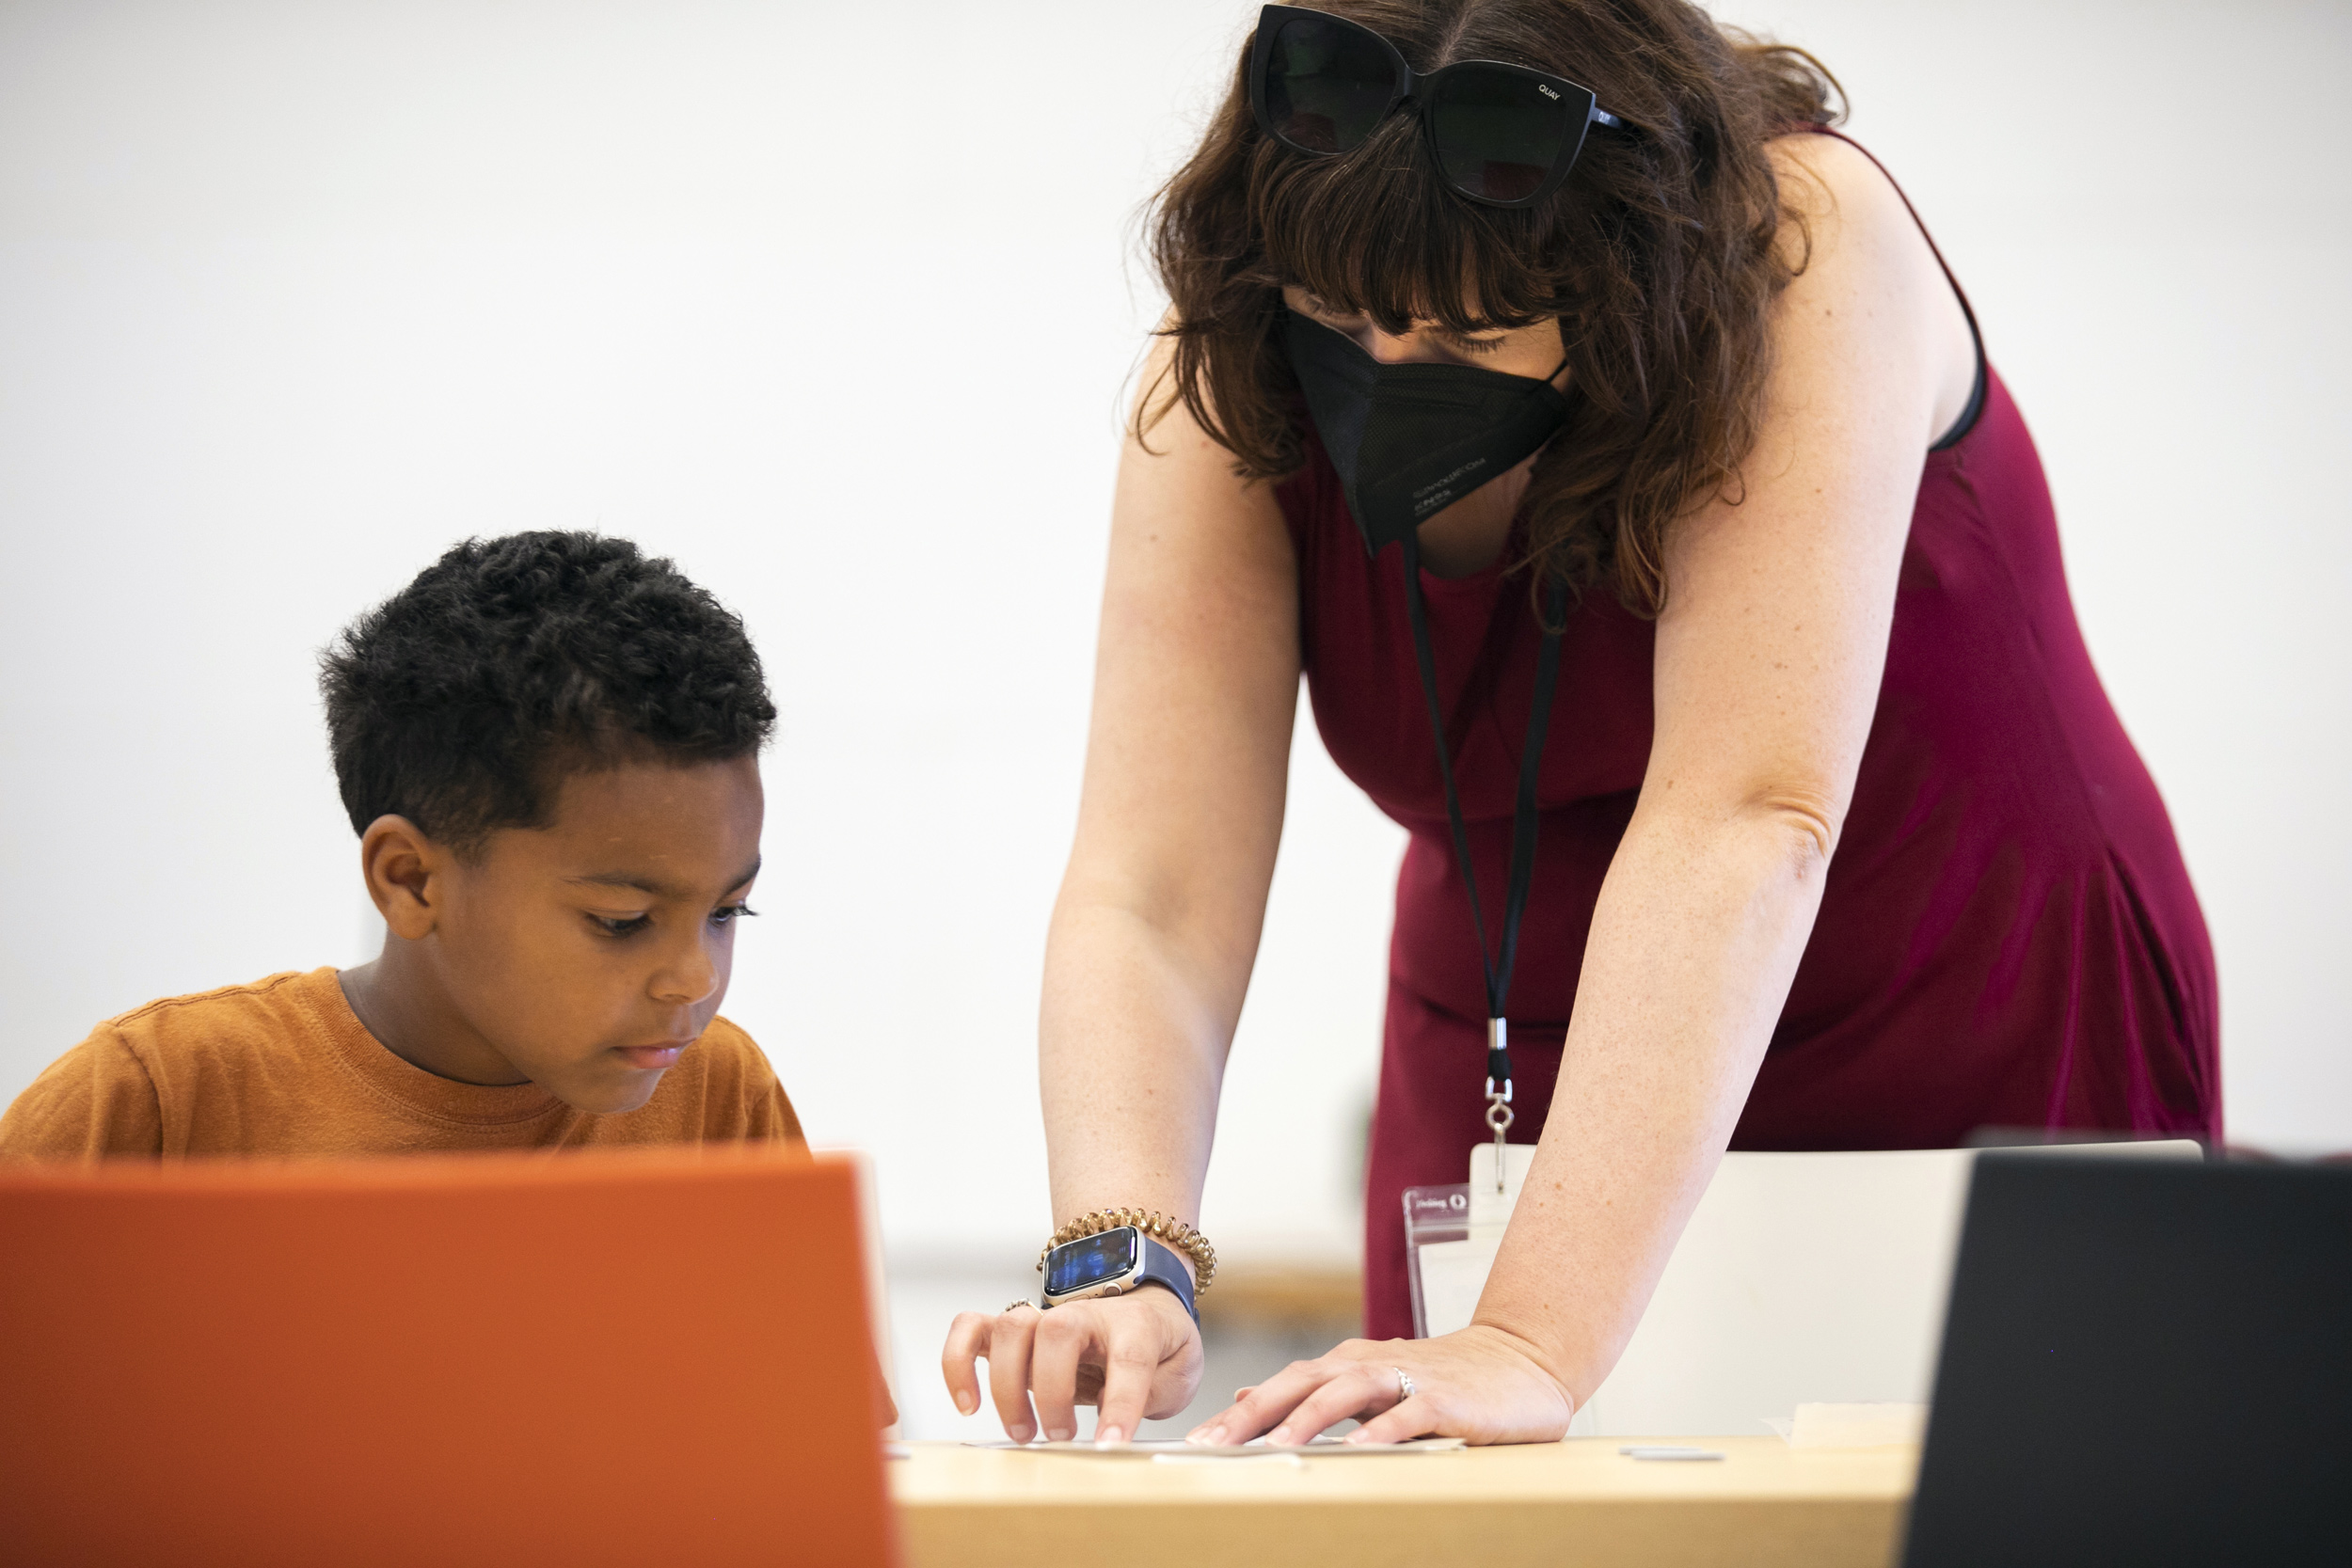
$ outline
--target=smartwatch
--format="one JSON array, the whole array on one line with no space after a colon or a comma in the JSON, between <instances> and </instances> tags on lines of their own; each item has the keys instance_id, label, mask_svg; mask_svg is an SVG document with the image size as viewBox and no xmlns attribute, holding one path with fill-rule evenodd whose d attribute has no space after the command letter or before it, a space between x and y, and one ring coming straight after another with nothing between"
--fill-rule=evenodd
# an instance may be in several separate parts
<instances>
[{"instance_id":1,"label":"smartwatch","mask_svg":"<svg viewBox=\"0 0 2352 1568\"><path fill-rule=\"evenodd\" d=\"M1146 1285L1158 1284L1172 1291L1199 1324L1191 1276L1180 1256L1136 1227L1120 1227L1057 1245L1046 1256L1041 1307L1048 1309L1072 1301L1123 1294Z\"/></svg>"}]
</instances>

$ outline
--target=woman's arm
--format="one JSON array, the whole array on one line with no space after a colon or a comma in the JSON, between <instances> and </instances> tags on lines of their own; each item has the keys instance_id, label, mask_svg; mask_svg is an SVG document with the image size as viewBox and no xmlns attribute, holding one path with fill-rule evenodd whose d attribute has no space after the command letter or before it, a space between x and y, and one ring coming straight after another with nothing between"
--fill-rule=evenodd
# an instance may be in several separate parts
<instances>
[{"instance_id":1,"label":"woman's arm","mask_svg":"<svg viewBox=\"0 0 2352 1568\"><path fill-rule=\"evenodd\" d=\"M1135 1207L1197 1221L1224 1064L1255 956L1280 828L1299 670L1295 560L1278 505L1265 485L1246 486L1181 404L1123 454L1114 509L1088 760L1076 840L1050 928L1041 1021L1041 1085L1057 1222L1100 1208ZM1009 1433L1031 1436L1029 1394L1049 1438L1075 1433L1074 1402L1100 1398L1099 1435L1128 1436L1141 1418L1172 1414L1190 1401L1201 1370L1197 1330L1169 1292L1148 1290L1127 1298L956 1320L944 1366L960 1408L978 1408L973 1356L988 1356L992 1391ZM1163 342L1146 372L1147 396L1169 356Z\"/></svg>"},{"instance_id":2,"label":"woman's arm","mask_svg":"<svg viewBox=\"0 0 2352 1568\"><path fill-rule=\"evenodd\" d=\"M1274 1441L1303 1441L1337 1419L1373 1411L1360 1438L1382 1442L1433 1431L1486 1442L1554 1439L1615 1363L1729 1138L1771 1036L1814 920L1876 702L1902 550L1926 450L1965 401L1974 349L1948 287L1896 193L1873 166L1845 145L1809 136L1775 149L1791 198L1814 192L1812 262L1777 302L1771 409L1737 504L1718 499L1680 526L1668 546L1669 603L1656 632L1654 745L1636 811L1605 879L1590 929L1561 1076L1534 1164L1470 1329L1426 1342L1376 1346L1359 1341L1285 1371L1210 1424L1232 1441L1273 1427ZM1417 1397L1396 1403L1398 1365L1415 1379ZM1817 187L1789 167L1800 155L1820 177Z\"/></svg>"}]
</instances>

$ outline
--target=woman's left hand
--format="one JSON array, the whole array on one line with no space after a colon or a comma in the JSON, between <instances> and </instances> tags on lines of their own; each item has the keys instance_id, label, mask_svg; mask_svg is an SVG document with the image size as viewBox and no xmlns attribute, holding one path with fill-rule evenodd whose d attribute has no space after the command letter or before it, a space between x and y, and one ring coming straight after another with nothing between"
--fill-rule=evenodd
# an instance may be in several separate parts
<instances>
[{"instance_id":1,"label":"woman's left hand","mask_svg":"<svg viewBox=\"0 0 2352 1568\"><path fill-rule=\"evenodd\" d=\"M1500 1328L1476 1323L1460 1331L1427 1340L1348 1340L1319 1359L1295 1363L1274 1377L1237 1395L1236 1402L1188 1434L1188 1442L1236 1445L1264 1433L1270 1446L1303 1445L1338 1421L1353 1418L1365 1423L1344 1440L1353 1443L1391 1443L1425 1435L1458 1436L1474 1445L1555 1441L1564 1436L1576 1404L1569 1393L1526 1341ZM1410 1381L1411 1398L1401 1398L1400 1371Z\"/></svg>"}]
</instances>

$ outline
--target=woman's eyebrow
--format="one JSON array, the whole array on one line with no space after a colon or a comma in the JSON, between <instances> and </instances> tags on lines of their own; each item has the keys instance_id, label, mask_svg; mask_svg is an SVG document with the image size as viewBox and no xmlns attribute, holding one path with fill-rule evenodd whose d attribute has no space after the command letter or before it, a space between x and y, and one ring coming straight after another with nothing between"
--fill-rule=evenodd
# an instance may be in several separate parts
<instances>
[{"instance_id":1,"label":"woman's eyebrow","mask_svg":"<svg viewBox=\"0 0 2352 1568\"><path fill-rule=\"evenodd\" d=\"M1537 322L1509 323L1483 322L1465 327L1454 327L1435 317L1417 317L1417 330L1432 331L1462 341L1488 341L1541 324ZM1325 298L1304 284L1294 280L1283 287L1296 290L1306 305L1317 313L1337 318L1360 317L1368 315L1367 311L1343 308Z\"/></svg>"},{"instance_id":2,"label":"woman's eyebrow","mask_svg":"<svg viewBox=\"0 0 2352 1568\"><path fill-rule=\"evenodd\" d=\"M1338 316L1359 315L1366 313L1359 310L1352 310L1334 304L1303 284L1294 283L1288 287L1295 288L1308 305L1321 313Z\"/></svg>"}]
</instances>

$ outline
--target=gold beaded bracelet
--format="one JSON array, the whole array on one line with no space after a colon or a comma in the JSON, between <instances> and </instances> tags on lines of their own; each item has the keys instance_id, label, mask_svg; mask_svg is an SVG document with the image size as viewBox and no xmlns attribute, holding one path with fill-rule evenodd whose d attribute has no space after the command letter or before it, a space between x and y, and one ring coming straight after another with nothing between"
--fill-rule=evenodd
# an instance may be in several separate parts
<instances>
[{"instance_id":1,"label":"gold beaded bracelet","mask_svg":"<svg viewBox=\"0 0 2352 1568\"><path fill-rule=\"evenodd\" d=\"M1134 1227L1185 1254L1194 1265L1196 1298L1209 1290L1216 1269L1216 1250L1197 1229L1180 1220L1135 1208L1089 1212L1056 1231L1041 1253L1037 1268L1042 1273L1048 1256L1054 1248L1078 1239L1120 1227Z\"/></svg>"}]
</instances>

